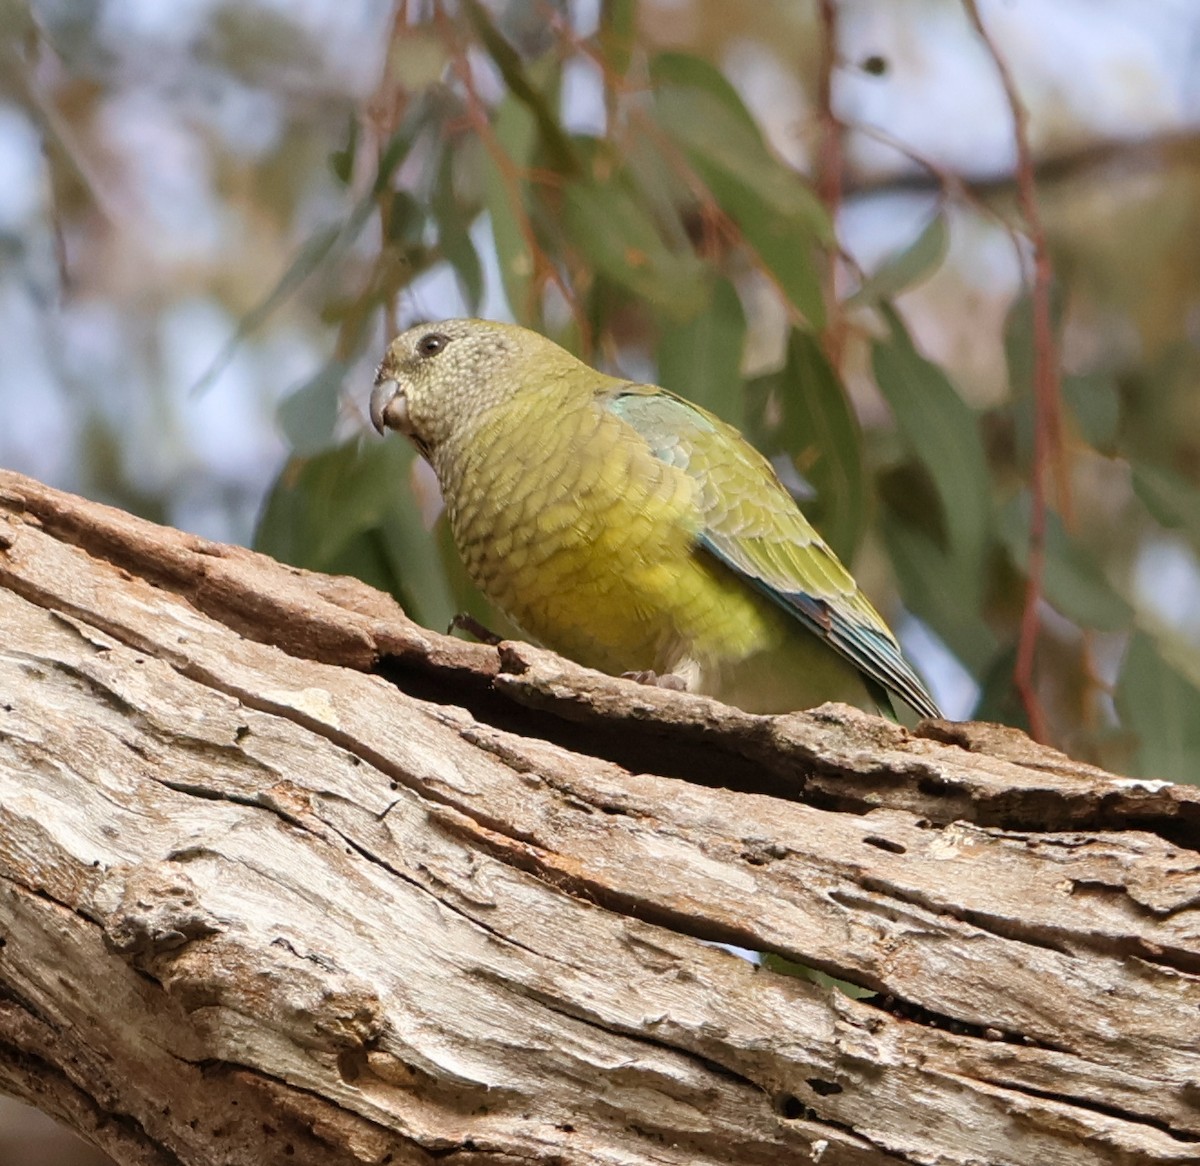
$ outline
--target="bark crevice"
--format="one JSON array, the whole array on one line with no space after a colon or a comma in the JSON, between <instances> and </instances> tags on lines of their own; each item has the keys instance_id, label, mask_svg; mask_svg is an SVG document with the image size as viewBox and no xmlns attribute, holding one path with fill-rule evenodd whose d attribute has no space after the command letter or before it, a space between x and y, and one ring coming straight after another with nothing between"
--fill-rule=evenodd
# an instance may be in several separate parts
<instances>
[{"instance_id":1,"label":"bark crevice","mask_svg":"<svg viewBox=\"0 0 1200 1166\"><path fill-rule=\"evenodd\" d=\"M913 732L837 705L774 719L591 673L526 644L470 645L414 626L391 600L353 581L316 576L158 527L0 471L0 1010L0 1085L66 1120L130 1166L351 1166L444 1162L689 1166L914 1163L1064 1166L1193 1162L1200 1133L1200 790L1113 778L994 726L925 723ZM768 952L876 992L864 999L740 960L712 941Z\"/></svg>"}]
</instances>

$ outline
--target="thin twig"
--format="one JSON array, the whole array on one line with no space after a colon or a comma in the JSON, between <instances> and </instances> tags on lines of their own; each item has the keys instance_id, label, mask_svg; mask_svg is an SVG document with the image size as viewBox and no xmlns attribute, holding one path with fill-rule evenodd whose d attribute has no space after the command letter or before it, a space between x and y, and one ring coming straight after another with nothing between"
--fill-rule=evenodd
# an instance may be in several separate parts
<instances>
[{"instance_id":1,"label":"thin twig","mask_svg":"<svg viewBox=\"0 0 1200 1166\"><path fill-rule=\"evenodd\" d=\"M533 268L528 304L512 306L522 314L530 315L544 286L548 281L558 288L570 310L588 347L589 322L576 292L538 242L532 221L525 207L520 188L521 181L532 181L531 173L522 171L508 154L494 133L488 106L478 92L471 66L454 23L439 2L434 5L435 24L451 55L451 67L463 90L467 117L496 168L529 254ZM538 171L540 178L546 183L547 173ZM560 182L556 174L553 182Z\"/></svg>"},{"instance_id":2,"label":"thin twig","mask_svg":"<svg viewBox=\"0 0 1200 1166\"><path fill-rule=\"evenodd\" d=\"M838 64L838 13L836 0L819 0L819 17L821 32L821 49L818 82L817 103L820 138L817 166L817 192L836 231L836 220L841 203L844 173L843 140L844 127L833 108L833 80ZM828 249L825 298L828 315L823 335L823 345L827 359L834 370L840 370L845 338L845 319L839 305L837 286L839 249L835 246Z\"/></svg>"},{"instance_id":3,"label":"thin twig","mask_svg":"<svg viewBox=\"0 0 1200 1166\"><path fill-rule=\"evenodd\" d=\"M1052 266L1036 196L1033 159L1028 136L1028 113L1006 62L984 24L975 0L963 0L965 11L994 63L1012 115L1016 150L1016 199L1033 252L1033 269L1034 395L1035 417L1031 489L1032 497L1027 578L1014 678L1014 682L1028 716L1031 734L1037 741L1048 741L1046 715L1037 694L1034 675L1037 642L1040 630L1039 606L1042 602L1049 503L1046 476L1055 466L1059 505L1065 515L1070 513L1069 490L1061 450L1061 401L1058 358L1051 311Z\"/></svg>"}]
</instances>

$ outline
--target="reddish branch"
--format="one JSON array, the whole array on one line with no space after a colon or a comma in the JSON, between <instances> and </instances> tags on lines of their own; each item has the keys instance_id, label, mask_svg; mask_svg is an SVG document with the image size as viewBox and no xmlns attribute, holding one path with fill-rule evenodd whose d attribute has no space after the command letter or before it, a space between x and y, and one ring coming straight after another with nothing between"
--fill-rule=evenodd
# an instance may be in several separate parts
<instances>
[{"instance_id":1,"label":"reddish branch","mask_svg":"<svg viewBox=\"0 0 1200 1166\"><path fill-rule=\"evenodd\" d=\"M584 340L585 349L590 347L589 323L574 288L563 277L539 243L521 192L521 181L537 179L557 184L558 178L540 170L536 175L521 169L508 154L494 132L489 108L477 89L472 68L454 22L439 3L434 5L434 22L450 54L452 71L462 87L468 121L495 165L531 260L533 276L525 305L511 305L521 318L531 316L536 310L538 296L547 283L553 284L559 291L572 314Z\"/></svg>"},{"instance_id":2,"label":"reddish branch","mask_svg":"<svg viewBox=\"0 0 1200 1166\"><path fill-rule=\"evenodd\" d=\"M983 22L975 0L964 0L965 11L994 63L1012 115L1016 153L1016 199L1033 252L1033 283L1032 290L1034 357L1033 383L1035 412L1033 463L1031 477L1032 498L1027 577L1014 680L1028 717L1031 733L1039 742L1048 740L1046 717L1036 692L1034 673L1037 641L1040 629L1038 610L1042 598L1048 513L1047 474L1056 465L1059 505L1069 514L1069 492L1061 450L1061 403L1058 360L1051 311L1052 266L1036 196L1033 159L1028 136L1028 114L1009 68Z\"/></svg>"},{"instance_id":3,"label":"reddish branch","mask_svg":"<svg viewBox=\"0 0 1200 1166\"><path fill-rule=\"evenodd\" d=\"M821 48L817 100L820 134L817 174L818 194L834 224L841 203L844 165L842 136L843 127L833 109L833 77L838 61L838 16L836 0L820 0L819 13L821 32ZM843 317L839 309L836 282L839 253L836 246L829 249L826 299L829 315L824 335L824 346L827 358L834 369L840 369L844 335Z\"/></svg>"}]
</instances>

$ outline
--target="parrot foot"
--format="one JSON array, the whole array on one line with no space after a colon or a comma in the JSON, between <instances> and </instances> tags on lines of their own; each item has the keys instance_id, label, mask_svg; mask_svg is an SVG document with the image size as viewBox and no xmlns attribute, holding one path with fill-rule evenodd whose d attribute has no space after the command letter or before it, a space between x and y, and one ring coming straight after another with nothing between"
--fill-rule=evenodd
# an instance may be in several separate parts
<instances>
[{"instance_id":1,"label":"parrot foot","mask_svg":"<svg viewBox=\"0 0 1200 1166\"><path fill-rule=\"evenodd\" d=\"M457 630L463 630L480 642L494 647L503 641L502 637L494 633L474 617L467 613L458 613L453 617L447 630L447 635Z\"/></svg>"},{"instance_id":2,"label":"parrot foot","mask_svg":"<svg viewBox=\"0 0 1200 1166\"><path fill-rule=\"evenodd\" d=\"M640 671L629 671L621 674L623 678L632 680L638 683L650 685L676 691L687 691L687 682L684 677L671 673L660 675L652 670L642 670Z\"/></svg>"}]
</instances>

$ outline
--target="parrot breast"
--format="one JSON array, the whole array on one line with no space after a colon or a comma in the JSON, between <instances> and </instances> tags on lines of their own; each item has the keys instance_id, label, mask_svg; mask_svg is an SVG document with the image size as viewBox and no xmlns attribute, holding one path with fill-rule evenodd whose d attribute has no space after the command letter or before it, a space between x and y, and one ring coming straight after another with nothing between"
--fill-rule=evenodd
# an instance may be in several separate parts
<instances>
[{"instance_id":1,"label":"parrot breast","mask_svg":"<svg viewBox=\"0 0 1200 1166\"><path fill-rule=\"evenodd\" d=\"M581 398L559 385L523 394L481 413L433 451L431 459L442 487L453 535L469 575L489 600L533 638L580 663L613 674L643 670L683 676L690 690L709 693L756 711L782 711L837 698L872 707L858 672L697 544L702 524L698 483L685 472L657 457L637 431L588 396Z\"/></svg>"}]
</instances>

